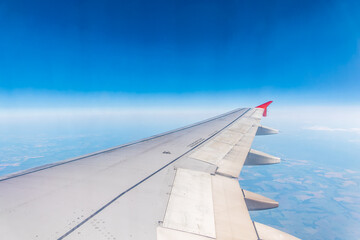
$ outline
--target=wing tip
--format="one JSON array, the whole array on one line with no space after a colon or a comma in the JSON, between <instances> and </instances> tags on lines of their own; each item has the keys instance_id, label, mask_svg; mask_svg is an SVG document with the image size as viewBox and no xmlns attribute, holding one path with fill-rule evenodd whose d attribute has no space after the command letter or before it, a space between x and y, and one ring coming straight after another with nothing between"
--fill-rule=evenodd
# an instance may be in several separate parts
<instances>
[{"instance_id":1,"label":"wing tip","mask_svg":"<svg viewBox=\"0 0 360 240\"><path fill-rule=\"evenodd\" d=\"M254 108L260 108L264 109L263 116L266 117L267 115L267 107L274 101L269 101L267 102L262 104Z\"/></svg>"}]
</instances>

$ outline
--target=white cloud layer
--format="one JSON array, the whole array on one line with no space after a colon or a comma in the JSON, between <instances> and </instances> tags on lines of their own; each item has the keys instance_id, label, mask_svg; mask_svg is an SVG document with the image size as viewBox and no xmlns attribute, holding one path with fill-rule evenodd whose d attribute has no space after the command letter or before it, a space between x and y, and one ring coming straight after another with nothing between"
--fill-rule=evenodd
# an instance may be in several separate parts
<instances>
[{"instance_id":1,"label":"white cloud layer","mask_svg":"<svg viewBox=\"0 0 360 240\"><path fill-rule=\"evenodd\" d=\"M331 128L331 127L315 125L316 126L304 127L304 129L308 130L321 131L338 132L347 132L360 134L360 128Z\"/></svg>"}]
</instances>

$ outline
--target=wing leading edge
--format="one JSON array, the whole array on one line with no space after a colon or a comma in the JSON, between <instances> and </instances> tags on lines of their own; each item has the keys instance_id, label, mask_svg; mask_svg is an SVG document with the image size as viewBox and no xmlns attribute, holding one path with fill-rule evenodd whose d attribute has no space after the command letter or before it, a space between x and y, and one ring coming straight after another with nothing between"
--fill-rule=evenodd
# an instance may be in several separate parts
<instances>
[{"instance_id":1,"label":"wing leading edge","mask_svg":"<svg viewBox=\"0 0 360 240\"><path fill-rule=\"evenodd\" d=\"M280 159L250 148L255 135L264 135L273 134L278 131L260 125L261 116L266 115L267 103L252 109L247 108L237 109L228 113L179 129L93 154L45 166L0 178L0 234L7 239L146 239L170 240L185 239L191 240L214 239L297 239L292 236L262 224L252 221L248 211L267 209L279 206L277 202L257 194L242 189L237 179L244 164L253 165L278 163Z\"/></svg>"}]
</instances>

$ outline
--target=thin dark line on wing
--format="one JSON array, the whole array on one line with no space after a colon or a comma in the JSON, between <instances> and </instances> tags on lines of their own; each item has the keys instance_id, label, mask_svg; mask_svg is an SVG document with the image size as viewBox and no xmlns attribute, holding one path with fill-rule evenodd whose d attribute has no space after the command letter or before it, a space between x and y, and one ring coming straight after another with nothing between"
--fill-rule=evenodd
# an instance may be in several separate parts
<instances>
[{"instance_id":1,"label":"thin dark line on wing","mask_svg":"<svg viewBox=\"0 0 360 240\"><path fill-rule=\"evenodd\" d=\"M255 223L256 222L252 221L253 226L255 230L256 235L257 235L258 240L262 240L261 239L256 228Z\"/></svg>"},{"instance_id":2,"label":"thin dark line on wing","mask_svg":"<svg viewBox=\"0 0 360 240\"><path fill-rule=\"evenodd\" d=\"M59 236L58 240L62 240L63 239L73 232L85 223L99 213L118 199L125 194L136 187L150 178L176 161L187 154L192 151L196 148L209 140L229 126L240 118L250 110L251 109L247 109L239 116L231 122L221 129L212 135L207 138L206 140L201 142L192 148L173 160L140 181L123 192L118 195L113 199L107 203L102 207L85 219L77 225L60 237Z\"/></svg>"}]
</instances>

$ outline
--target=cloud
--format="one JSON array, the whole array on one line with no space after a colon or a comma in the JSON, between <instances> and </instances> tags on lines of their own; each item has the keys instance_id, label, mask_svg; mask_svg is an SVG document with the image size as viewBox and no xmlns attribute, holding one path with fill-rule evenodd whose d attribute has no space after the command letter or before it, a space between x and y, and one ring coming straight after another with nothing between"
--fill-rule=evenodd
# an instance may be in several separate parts
<instances>
[{"instance_id":1,"label":"cloud","mask_svg":"<svg viewBox=\"0 0 360 240\"><path fill-rule=\"evenodd\" d=\"M304 191L304 194L295 195L296 198L302 201L304 201L310 199L318 199L325 198L324 193L322 190L320 191Z\"/></svg>"},{"instance_id":2,"label":"cloud","mask_svg":"<svg viewBox=\"0 0 360 240\"><path fill-rule=\"evenodd\" d=\"M356 203L357 201L354 199L350 197L346 196L344 197L337 197L333 198L335 201L340 202L352 203Z\"/></svg>"},{"instance_id":3,"label":"cloud","mask_svg":"<svg viewBox=\"0 0 360 240\"><path fill-rule=\"evenodd\" d=\"M16 163L0 163L0 167L5 168L5 167L14 166L12 167L17 166L18 166L21 164L18 162Z\"/></svg>"},{"instance_id":4,"label":"cloud","mask_svg":"<svg viewBox=\"0 0 360 240\"><path fill-rule=\"evenodd\" d=\"M344 181L342 185L344 186L342 187L353 186L351 185L357 186L356 182L348 180Z\"/></svg>"},{"instance_id":5,"label":"cloud","mask_svg":"<svg viewBox=\"0 0 360 240\"><path fill-rule=\"evenodd\" d=\"M359 173L357 171L351 170L350 169L346 169L345 171L351 174Z\"/></svg>"},{"instance_id":6,"label":"cloud","mask_svg":"<svg viewBox=\"0 0 360 240\"><path fill-rule=\"evenodd\" d=\"M288 177L286 178L279 178L272 180L275 182L281 183L285 183L289 184L289 183L301 185L302 183L302 181L298 181L300 180L293 178L295 177Z\"/></svg>"},{"instance_id":7,"label":"cloud","mask_svg":"<svg viewBox=\"0 0 360 240\"><path fill-rule=\"evenodd\" d=\"M287 158L283 158L282 160L284 161L286 165L291 166L300 166L309 165L309 162L306 160L302 160Z\"/></svg>"},{"instance_id":8,"label":"cloud","mask_svg":"<svg viewBox=\"0 0 360 240\"><path fill-rule=\"evenodd\" d=\"M307 228L304 228L304 231L308 233L313 235L314 234L318 232L318 230L314 228L309 227L305 227Z\"/></svg>"},{"instance_id":9,"label":"cloud","mask_svg":"<svg viewBox=\"0 0 360 240\"><path fill-rule=\"evenodd\" d=\"M360 134L360 128L333 128L324 126L315 125L315 126L305 127L303 128L307 130L320 131L337 132L347 132Z\"/></svg>"},{"instance_id":10,"label":"cloud","mask_svg":"<svg viewBox=\"0 0 360 240\"><path fill-rule=\"evenodd\" d=\"M28 156L24 156L23 160L24 158L24 161L31 159L43 158L45 156L36 156L32 157Z\"/></svg>"},{"instance_id":11,"label":"cloud","mask_svg":"<svg viewBox=\"0 0 360 240\"><path fill-rule=\"evenodd\" d=\"M324 177L329 178L344 178L343 174L345 173L337 172L328 172L324 174Z\"/></svg>"}]
</instances>

